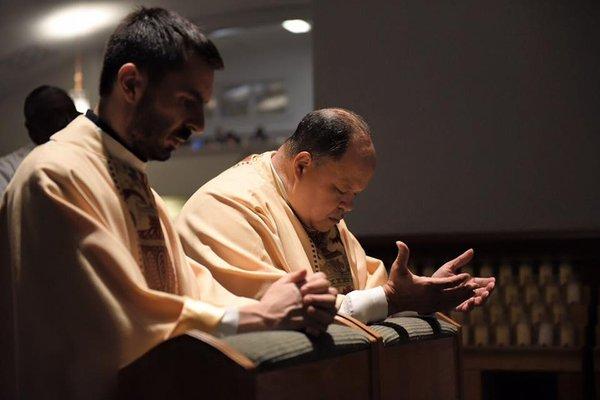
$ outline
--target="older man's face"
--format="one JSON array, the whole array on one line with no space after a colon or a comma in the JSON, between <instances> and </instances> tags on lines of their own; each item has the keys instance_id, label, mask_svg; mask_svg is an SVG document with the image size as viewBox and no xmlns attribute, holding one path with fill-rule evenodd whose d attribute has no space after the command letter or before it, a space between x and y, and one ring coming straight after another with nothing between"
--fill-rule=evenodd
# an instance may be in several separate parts
<instances>
[{"instance_id":1,"label":"older man's face","mask_svg":"<svg viewBox=\"0 0 600 400\"><path fill-rule=\"evenodd\" d=\"M325 232L331 229L353 209L356 196L366 188L372 177L375 169L375 161L374 150L370 141L352 141L348 149L341 159L335 160L326 157L316 161L314 159L304 167L301 173L297 173L296 179L292 189L288 194L291 205L304 224L310 228L318 231Z\"/></svg>"}]
</instances>

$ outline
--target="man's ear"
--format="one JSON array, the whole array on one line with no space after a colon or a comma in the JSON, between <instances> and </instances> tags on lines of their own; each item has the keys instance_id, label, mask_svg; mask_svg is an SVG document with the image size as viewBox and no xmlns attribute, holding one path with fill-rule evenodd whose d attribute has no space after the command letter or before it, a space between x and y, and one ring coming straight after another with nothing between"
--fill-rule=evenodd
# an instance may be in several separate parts
<instances>
[{"instance_id":1,"label":"man's ear","mask_svg":"<svg viewBox=\"0 0 600 400\"><path fill-rule=\"evenodd\" d=\"M306 172L307 168L310 167L313 162L312 157L310 153L306 151L302 151L297 154L293 159L294 171L294 175L296 180L300 180Z\"/></svg>"},{"instance_id":2,"label":"man's ear","mask_svg":"<svg viewBox=\"0 0 600 400\"><path fill-rule=\"evenodd\" d=\"M141 72L135 64L131 63L127 63L121 66L117 74L116 82L116 86L125 101L131 104L136 104L141 98L147 86L147 76Z\"/></svg>"}]
</instances>

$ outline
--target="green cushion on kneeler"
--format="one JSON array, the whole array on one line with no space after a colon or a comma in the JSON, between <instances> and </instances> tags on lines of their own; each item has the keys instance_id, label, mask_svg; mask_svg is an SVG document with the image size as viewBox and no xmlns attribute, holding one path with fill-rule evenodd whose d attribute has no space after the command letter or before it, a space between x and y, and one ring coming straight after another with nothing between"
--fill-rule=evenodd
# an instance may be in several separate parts
<instances>
[{"instance_id":1,"label":"green cushion on kneeler","mask_svg":"<svg viewBox=\"0 0 600 400\"><path fill-rule=\"evenodd\" d=\"M451 336L457 333L457 329L454 325L438 319L432 316L418 317L390 317L382 321L373 324L369 326L383 337L384 346L406 343L417 340L422 340L431 339L439 337Z\"/></svg>"},{"instance_id":2,"label":"green cushion on kneeler","mask_svg":"<svg viewBox=\"0 0 600 400\"><path fill-rule=\"evenodd\" d=\"M459 328L455 325L448 322L442 320L438 320L438 321L440 325L440 332L441 334L451 336L457 334Z\"/></svg>"},{"instance_id":3,"label":"green cushion on kneeler","mask_svg":"<svg viewBox=\"0 0 600 400\"><path fill-rule=\"evenodd\" d=\"M361 332L344 326L336 325L330 325L327 332L316 338L312 338L302 333L294 331L273 331L246 333L222 338L222 340L252 360L260 370L291 365L302 362L330 357L370 348L369 338Z\"/></svg>"}]
</instances>

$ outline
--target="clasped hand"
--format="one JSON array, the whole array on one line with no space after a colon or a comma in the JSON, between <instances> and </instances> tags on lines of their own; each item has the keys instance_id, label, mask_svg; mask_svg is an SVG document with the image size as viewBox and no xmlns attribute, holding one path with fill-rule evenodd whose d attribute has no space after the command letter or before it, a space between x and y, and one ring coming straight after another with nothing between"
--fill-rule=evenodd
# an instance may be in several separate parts
<instances>
[{"instance_id":1,"label":"clasped hand","mask_svg":"<svg viewBox=\"0 0 600 400\"><path fill-rule=\"evenodd\" d=\"M316 336L325 331L332 322L337 310L335 306L337 290L331 287L324 273L319 272L307 276L306 271L302 270L288 274L273 283L263 296L259 304L266 329L286 329L303 330L308 334Z\"/></svg>"}]
</instances>

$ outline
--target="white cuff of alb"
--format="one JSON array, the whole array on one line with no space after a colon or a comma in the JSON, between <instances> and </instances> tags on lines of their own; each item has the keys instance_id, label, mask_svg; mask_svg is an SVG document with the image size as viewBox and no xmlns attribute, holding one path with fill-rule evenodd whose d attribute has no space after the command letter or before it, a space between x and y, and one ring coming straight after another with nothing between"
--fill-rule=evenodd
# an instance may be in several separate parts
<instances>
[{"instance_id":1,"label":"white cuff of alb","mask_svg":"<svg viewBox=\"0 0 600 400\"><path fill-rule=\"evenodd\" d=\"M224 314L219 324L214 331L214 335L218 337L233 335L237 333L239 322L239 309L236 307L232 307L226 309Z\"/></svg>"},{"instance_id":2,"label":"white cuff of alb","mask_svg":"<svg viewBox=\"0 0 600 400\"><path fill-rule=\"evenodd\" d=\"M351 292L346 295L339 309L339 314L350 316L359 320L365 323L383 320L388 316L388 302L383 287L379 286L371 289L357 290Z\"/></svg>"}]
</instances>

